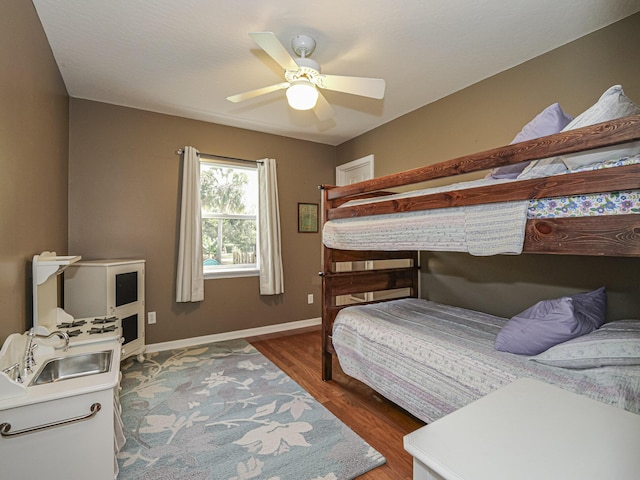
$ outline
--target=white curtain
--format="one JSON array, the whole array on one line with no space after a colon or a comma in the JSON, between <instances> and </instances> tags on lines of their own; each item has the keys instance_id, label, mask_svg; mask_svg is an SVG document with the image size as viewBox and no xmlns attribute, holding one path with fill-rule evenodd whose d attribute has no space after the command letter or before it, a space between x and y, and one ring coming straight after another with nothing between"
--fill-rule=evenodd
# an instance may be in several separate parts
<instances>
[{"instance_id":1,"label":"white curtain","mask_svg":"<svg viewBox=\"0 0 640 480\"><path fill-rule=\"evenodd\" d=\"M190 145L184 148L183 159L183 171L180 219L180 232L178 252L176 287L176 302L198 302L204 300L204 282L203 267L201 221L200 182L200 164L198 156L199 152Z\"/></svg>"},{"instance_id":2,"label":"white curtain","mask_svg":"<svg viewBox=\"0 0 640 480\"><path fill-rule=\"evenodd\" d=\"M281 235L277 185L276 164L275 159L265 159L258 163L259 203L259 229L259 257L260 279L260 295L275 295L284 293L283 271L281 251Z\"/></svg>"}]
</instances>

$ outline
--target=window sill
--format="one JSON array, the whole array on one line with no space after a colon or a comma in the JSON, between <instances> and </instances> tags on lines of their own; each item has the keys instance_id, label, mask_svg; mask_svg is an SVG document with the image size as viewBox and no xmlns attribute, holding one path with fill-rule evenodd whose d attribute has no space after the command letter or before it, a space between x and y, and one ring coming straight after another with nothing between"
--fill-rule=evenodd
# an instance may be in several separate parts
<instances>
[{"instance_id":1,"label":"window sill","mask_svg":"<svg viewBox=\"0 0 640 480\"><path fill-rule=\"evenodd\" d=\"M204 280L214 279L229 278L248 277L259 276L260 272L259 269L221 269L214 272L209 271L204 273Z\"/></svg>"}]
</instances>

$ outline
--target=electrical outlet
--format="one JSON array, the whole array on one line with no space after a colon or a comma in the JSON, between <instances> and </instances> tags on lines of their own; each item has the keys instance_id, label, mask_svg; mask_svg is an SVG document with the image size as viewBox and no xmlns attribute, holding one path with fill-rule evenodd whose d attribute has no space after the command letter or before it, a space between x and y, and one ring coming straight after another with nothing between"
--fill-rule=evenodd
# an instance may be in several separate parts
<instances>
[{"instance_id":1,"label":"electrical outlet","mask_svg":"<svg viewBox=\"0 0 640 480\"><path fill-rule=\"evenodd\" d=\"M309 293L307 298L308 304L313 304L314 302L314 295Z\"/></svg>"},{"instance_id":2,"label":"electrical outlet","mask_svg":"<svg viewBox=\"0 0 640 480\"><path fill-rule=\"evenodd\" d=\"M156 322L156 312L154 311L152 312L148 312L147 317L148 315L148 324L155 324Z\"/></svg>"}]
</instances>

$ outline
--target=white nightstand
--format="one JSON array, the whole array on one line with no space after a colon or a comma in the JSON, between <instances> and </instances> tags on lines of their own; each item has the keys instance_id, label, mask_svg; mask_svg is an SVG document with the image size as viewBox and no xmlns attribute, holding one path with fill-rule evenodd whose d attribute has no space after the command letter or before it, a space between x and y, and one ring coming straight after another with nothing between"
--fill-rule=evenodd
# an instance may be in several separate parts
<instances>
[{"instance_id":1,"label":"white nightstand","mask_svg":"<svg viewBox=\"0 0 640 480\"><path fill-rule=\"evenodd\" d=\"M404 437L404 447L414 458L414 480L607 480L640 480L640 416L532 379L521 379Z\"/></svg>"}]
</instances>

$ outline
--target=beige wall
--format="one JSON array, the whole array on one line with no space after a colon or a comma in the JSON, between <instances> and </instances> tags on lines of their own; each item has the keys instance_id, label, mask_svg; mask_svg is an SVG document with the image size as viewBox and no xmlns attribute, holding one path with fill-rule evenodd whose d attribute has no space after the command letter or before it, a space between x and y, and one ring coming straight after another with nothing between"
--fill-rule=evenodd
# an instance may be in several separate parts
<instances>
[{"instance_id":1,"label":"beige wall","mask_svg":"<svg viewBox=\"0 0 640 480\"><path fill-rule=\"evenodd\" d=\"M32 3L24 0L3 0L0 9L0 305L0 343L9 334L25 330L31 323L31 260L34 254L49 250L62 254L67 253L67 168L68 146L68 99L65 88Z\"/></svg>"},{"instance_id":2,"label":"beige wall","mask_svg":"<svg viewBox=\"0 0 640 480\"><path fill-rule=\"evenodd\" d=\"M338 147L338 165L371 153L375 156L376 176L383 175L480 151L509 143L522 126L548 105L558 101L566 112L577 115L593 104L609 86L621 83L627 95L640 104L640 13L620 22L488 79L397 119ZM609 291L609 319L637 316L640 311L640 259L611 259L530 255L515 257L475 258L464 254L434 253L422 255L422 295L426 298L507 316L512 315L541 299L605 285Z\"/></svg>"},{"instance_id":3,"label":"beige wall","mask_svg":"<svg viewBox=\"0 0 640 480\"><path fill-rule=\"evenodd\" d=\"M144 258L146 262L146 310L157 312L157 324L147 326L147 343L154 343L320 317L320 234L297 233L297 202L320 203L319 183L333 183L335 168L335 147L176 117L72 98L70 106L69 207L69 251L85 258ZM175 274L180 174L180 157L174 152L185 145L192 145L204 152L249 159L276 158L277 164L284 264L285 294L281 296L260 296L258 277L205 280L205 301L199 304L179 304L175 302ZM308 306L306 296L314 293L315 303Z\"/></svg>"}]
</instances>

